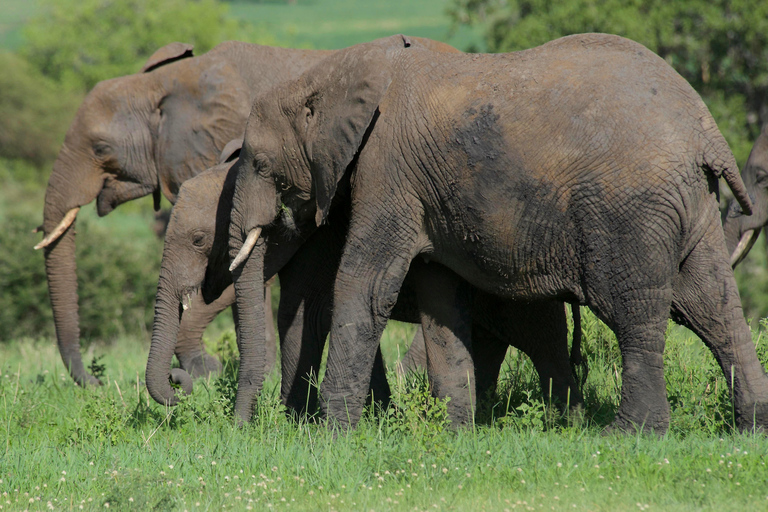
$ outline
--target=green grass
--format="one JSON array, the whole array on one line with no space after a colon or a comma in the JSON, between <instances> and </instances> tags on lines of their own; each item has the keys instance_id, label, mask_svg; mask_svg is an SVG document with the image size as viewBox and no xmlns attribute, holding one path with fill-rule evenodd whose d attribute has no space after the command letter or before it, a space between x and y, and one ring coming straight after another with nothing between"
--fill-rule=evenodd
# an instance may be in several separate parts
<instances>
[{"instance_id":1,"label":"green grass","mask_svg":"<svg viewBox=\"0 0 768 512\"><path fill-rule=\"evenodd\" d=\"M280 2L267 2L261 3L234 1L230 5L230 16L262 27L285 46L336 49L399 33L430 38L446 42L462 50L472 45L478 48L483 48L481 32L464 27L450 34L451 22L445 11L450 2L446 0L388 0L384 2L369 0L324 0L300 1L292 5Z\"/></svg>"},{"instance_id":2,"label":"green grass","mask_svg":"<svg viewBox=\"0 0 768 512\"><path fill-rule=\"evenodd\" d=\"M484 44L480 29L461 28L451 33L451 22L446 13L449 0L389 0L383 3L370 0L322 0L304 1L300 0L292 6L282 2L254 2L240 1L228 2L230 17L251 23L261 28L283 46L336 49L399 33L430 38L447 42L462 50L472 47L483 50ZM0 0L0 48L16 50L23 44L23 25L39 11L38 0Z\"/></svg>"},{"instance_id":3,"label":"green grass","mask_svg":"<svg viewBox=\"0 0 768 512\"><path fill-rule=\"evenodd\" d=\"M149 510L218 510L223 508L265 510L646 510L758 510L768 505L768 441L765 436L732 433L728 393L711 356L689 332L673 326L669 331L666 358L667 387L673 409L671 431L662 437L601 434L618 402L620 368L614 337L588 313L584 317L585 351L590 363L583 420L559 417L541 403L530 362L512 352L507 360L493 415L473 428L450 430L443 417L444 403L429 399L425 381L417 376L396 383L395 407L382 414L367 413L356 431L335 438L321 424L288 420L278 404L275 376L267 383L252 424L238 429L231 416L233 375L231 361L222 377L196 383L194 394L173 410L154 404L142 384L147 346L131 338L109 346L92 345L85 357L86 364L96 355L105 366L104 388L78 389L67 377L51 340L19 340L0 349L0 510L18 510L79 509ZM388 329L383 340L387 360L406 344L413 328L395 324ZM754 333L761 360L767 362L764 331ZM209 340L225 357L233 348L220 340Z\"/></svg>"}]
</instances>

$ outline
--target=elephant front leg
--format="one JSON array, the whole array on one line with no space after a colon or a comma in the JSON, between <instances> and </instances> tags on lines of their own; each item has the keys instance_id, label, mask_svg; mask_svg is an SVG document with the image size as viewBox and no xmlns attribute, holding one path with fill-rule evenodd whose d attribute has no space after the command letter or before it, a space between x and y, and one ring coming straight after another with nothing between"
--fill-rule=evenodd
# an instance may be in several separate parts
<instances>
[{"instance_id":1,"label":"elephant front leg","mask_svg":"<svg viewBox=\"0 0 768 512\"><path fill-rule=\"evenodd\" d=\"M449 417L454 427L470 423L473 419L477 402L475 388L475 372L472 353L472 342L471 305L473 292L472 287L450 270L438 264L425 264L417 258L412 264L412 269L415 280L427 357L427 372L433 395L442 399L451 397L447 405Z\"/></svg>"},{"instance_id":2,"label":"elephant front leg","mask_svg":"<svg viewBox=\"0 0 768 512\"><path fill-rule=\"evenodd\" d=\"M182 316L175 348L175 354L180 363L181 368L188 372L192 378L207 377L212 374L220 372L222 367L218 359L207 353L202 339L205 329L218 314L235 302L234 288L230 285L224 291L220 297L210 304L205 304L201 293L193 298L191 306Z\"/></svg>"},{"instance_id":3,"label":"elephant front leg","mask_svg":"<svg viewBox=\"0 0 768 512\"><path fill-rule=\"evenodd\" d=\"M373 229L358 235L352 226L337 277L334 290L334 303L329 350L325 377L321 386L321 412L329 421L343 427L354 427L359 420L366 400L380 338L397 297L411 259L411 247L415 244L416 232L410 237L387 233L388 237L382 240L381 230Z\"/></svg>"}]
</instances>

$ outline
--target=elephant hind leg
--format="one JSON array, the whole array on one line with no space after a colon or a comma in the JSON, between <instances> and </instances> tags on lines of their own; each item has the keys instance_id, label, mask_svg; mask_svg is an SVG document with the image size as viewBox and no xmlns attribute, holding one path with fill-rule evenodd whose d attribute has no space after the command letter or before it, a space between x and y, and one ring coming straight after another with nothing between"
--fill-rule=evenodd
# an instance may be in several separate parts
<instances>
[{"instance_id":1,"label":"elephant hind leg","mask_svg":"<svg viewBox=\"0 0 768 512\"><path fill-rule=\"evenodd\" d=\"M736 414L737 425L742 430L757 427L765 429L768 425L768 379L756 353L750 330L744 318L737 286L726 252L722 231L716 225L699 243L681 265L680 272L675 281L672 308L672 316L678 323L691 329L709 348L720 365L729 388L733 382L732 392Z\"/></svg>"},{"instance_id":2,"label":"elephant hind leg","mask_svg":"<svg viewBox=\"0 0 768 512\"><path fill-rule=\"evenodd\" d=\"M669 428L670 408L666 394L666 384L663 371L663 356L665 345L665 334L672 295L671 284L659 284L657 288L650 286L632 288L626 287L624 293L615 294L607 307L600 308L589 304L599 318L603 318L616 335L622 357L622 375L621 402L615 418L608 430L633 433L639 431L661 435Z\"/></svg>"}]
</instances>

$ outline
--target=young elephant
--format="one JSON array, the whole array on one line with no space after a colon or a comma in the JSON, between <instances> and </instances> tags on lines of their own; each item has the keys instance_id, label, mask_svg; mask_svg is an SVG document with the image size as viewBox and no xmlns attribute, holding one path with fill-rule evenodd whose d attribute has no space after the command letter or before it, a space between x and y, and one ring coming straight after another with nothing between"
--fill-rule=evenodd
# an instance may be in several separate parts
<instances>
[{"instance_id":1,"label":"young elephant","mask_svg":"<svg viewBox=\"0 0 768 512\"><path fill-rule=\"evenodd\" d=\"M612 428L665 432L670 416L663 372L664 337L668 316L693 330L707 344L731 383L737 423L741 429L768 426L768 378L755 352L727 255L718 210L718 177L722 176L747 214L751 205L730 150L701 98L667 63L637 43L612 35L584 34L562 38L530 50L498 55L431 54L414 49L388 50L359 44L331 57L289 86L257 98L249 118L231 215L230 252L241 266L233 273L238 307L259 308L265 243L251 243L269 225L283 223L289 210L292 224L327 221L343 177L351 182L351 220L334 288L334 307L327 369L321 389L321 408L332 421L353 425L359 420L376 345L414 256L421 254L443 265L480 290L510 300L560 299L588 306L616 333L623 359L621 403ZM454 301L451 308L432 311L431 322L459 340L471 339L468 301L455 290L456 277L435 275L431 283ZM251 319L239 329L241 344L259 331ZM463 342L447 344L460 351Z\"/></svg>"},{"instance_id":2,"label":"young elephant","mask_svg":"<svg viewBox=\"0 0 768 512\"><path fill-rule=\"evenodd\" d=\"M173 405L177 401L168 379L190 392L191 381L182 370L169 370L178 328L178 304L188 305L199 292L207 303L216 300L232 282L229 270L228 243L229 222L235 179L239 165L230 161L216 166L188 181L182 186L167 229L156 304L156 314L146 374L148 392L157 402ZM332 304L332 289L347 223L339 216L333 226L320 229L305 241L288 233L270 238L265 261L265 278L270 279L276 272L280 275L281 293L278 322L281 345L282 377L281 397L286 406L300 413L316 406L315 388L309 385L309 376L318 372L324 343L330 327ZM509 304L479 293L473 318L476 336L487 340L476 354L478 388L481 394L493 388L510 339L531 358L540 374L543 390L549 390L550 384L554 397L563 403L580 404L581 398L572 380L567 351L567 329L562 305L556 302L536 305ZM403 293L392 315L395 319L417 323L421 321L410 280L406 280ZM374 396L385 403L390 396L381 355L377 352L372 388ZM440 361L433 361L429 372L438 385L453 377L465 388L467 384L467 375L454 374L451 367L438 368ZM467 421L468 411L455 411L453 415L457 422ZM424 268L423 262L415 262L414 269ZM247 413L240 413L241 418L247 419Z\"/></svg>"},{"instance_id":3,"label":"young elephant","mask_svg":"<svg viewBox=\"0 0 768 512\"><path fill-rule=\"evenodd\" d=\"M731 265L734 267L745 258L749 251L756 241L762 229L768 222L768 122L762 126L761 132L754 145L741 175L748 193L754 204L752 216L744 215L738 203L734 200L730 203L723 220L723 228Z\"/></svg>"},{"instance_id":4,"label":"young elephant","mask_svg":"<svg viewBox=\"0 0 768 512\"><path fill-rule=\"evenodd\" d=\"M86 372L81 359L75 251L75 220L80 207L96 199L98 215L104 216L126 201L153 194L157 210L162 194L174 204L181 183L215 163L224 145L233 138L242 136L254 96L298 75L327 56L331 51L285 49L237 42L224 42L202 56L192 57L192 45L175 43L165 46L152 55L140 73L99 82L86 96L69 129L52 171L46 192L43 229L46 236L35 248L45 248L46 273L60 354L73 379L80 385L99 384L98 380ZM199 338L208 321L222 309L222 303L207 305L198 302L193 309L196 315L184 315L177 354L183 366L198 376L218 367L218 362L204 351ZM437 51L458 51L446 44L419 38L393 36L402 45L422 46Z\"/></svg>"}]
</instances>

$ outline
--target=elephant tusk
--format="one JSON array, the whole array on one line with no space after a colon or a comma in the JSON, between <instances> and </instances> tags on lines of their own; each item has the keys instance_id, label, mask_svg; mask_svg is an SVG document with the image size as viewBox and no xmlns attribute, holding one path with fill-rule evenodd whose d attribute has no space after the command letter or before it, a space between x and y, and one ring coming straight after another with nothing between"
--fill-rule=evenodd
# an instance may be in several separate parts
<instances>
[{"instance_id":1,"label":"elephant tusk","mask_svg":"<svg viewBox=\"0 0 768 512\"><path fill-rule=\"evenodd\" d=\"M744 259L749 251L756 241L760 233L761 229L747 230L742 236L730 259L730 263L733 269L742 259Z\"/></svg>"},{"instance_id":2,"label":"elephant tusk","mask_svg":"<svg viewBox=\"0 0 768 512\"><path fill-rule=\"evenodd\" d=\"M70 226L74 221L81 207L75 207L67 212L62 220L51 233L46 236L41 242L37 244L34 248L36 250L46 247L58 239Z\"/></svg>"},{"instance_id":3,"label":"elephant tusk","mask_svg":"<svg viewBox=\"0 0 768 512\"><path fill-rule=\"evenodd\" d=\"M250 254L258 239L263 228L259 227L251 230L248 234L246 239L241 249L232 263L229 268L230 273L235 270Z\"/></svg>"}]
</instances>

